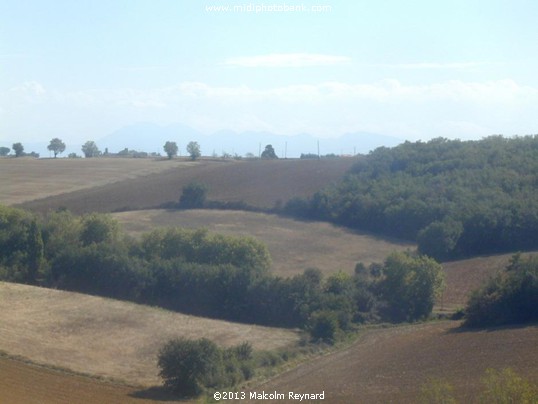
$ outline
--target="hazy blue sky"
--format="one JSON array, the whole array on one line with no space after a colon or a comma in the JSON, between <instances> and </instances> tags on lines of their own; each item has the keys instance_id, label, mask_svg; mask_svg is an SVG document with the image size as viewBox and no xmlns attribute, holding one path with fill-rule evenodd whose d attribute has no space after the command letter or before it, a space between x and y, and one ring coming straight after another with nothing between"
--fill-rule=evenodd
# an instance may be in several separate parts
<instances>
[{"instance_id":1,"label":"hazy blue sky","mask_svg":"<svg viewBox=\"0 0 538 404\"><path fill-rule=\"evenodd\" d=\"M0 0L0 146L9 141L41 141L57 136L70 143L100 138L123 126L139 122L152 122L163 125L178 122L208 133L223 129L269 131L281 134L311 133L325 138L350 132L363 131L416 140L441 136L473 140L498 132L506 135L538 133L538 1L432 1L277 1L257 2L194 0L111 1L50 1ZM229 6L229 11L209 10L213 6ZM283 10L283 6L300 6L300 11ZM319 12L312 6L324 6Z\"/></svg>"}]
</instances>

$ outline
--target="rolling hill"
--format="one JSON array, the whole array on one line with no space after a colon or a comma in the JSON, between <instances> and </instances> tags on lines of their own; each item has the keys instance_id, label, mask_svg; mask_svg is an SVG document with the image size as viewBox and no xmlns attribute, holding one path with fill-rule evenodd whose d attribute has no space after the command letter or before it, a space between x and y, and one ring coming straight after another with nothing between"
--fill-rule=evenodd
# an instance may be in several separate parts
<instances>
[{"instance_id":1,"label":"rolling hill","mask_svg":"<svg viewBox=\"0 0 538 404\"><path fill-rule=\"evenodd\" d=\"M289 330L244 325L189 316L107 299L22 285L0 283L0 306L11 308L0 313L0 351L103 378L112 378L143 386L159 384L155 362L156 349L169 337L179 335L197 337L206 336L225 346L248 339L257 348L269 349L295 343L298 335ZM209 199L224 201L243 201L253 206L267 209L294 196L305 197L342 176L355 160L206 161L162 161L131 159L46 160L0 159L0 168L9 175L0 177L0 183L8 192L2 194L2 203L15 204L40 212L65 206L77 214L93 211L109 212L134 208L150 208L178 199L181 187L194 179L210 185ZM365 329L356 343L341 351L316 359L251 389L271 391L326 392L326 402L336 403L361 402L415 402L421 385L431 376L442 378L455 385L457 397L466 402L477 392L484 369L510 367L534 381L538 381L536 368L538 337L537 325L472 331L460 331L458 322L434 322L396 327ZM338 228L326 223L304 222L255 212L142 210L116 213L116 217L133 236L161 224L200 227L227 234L251 234L266 243L273 257L275 274L288 276L314 265L327 272L339 270L351 272L356 262L381 261L392 249L407 249L415 246ZM88 398L85 402L145 402L139 389L43 368L0 357L0 391L13 402L67 403L79 400L81 394ZM443 263L448 287L435 310L449 312L464 305L468 293L507 263L511 253Z\"/></svg>"},{"instance_id":2,"label":"rolling hill","mask_svg":"<svg viewBox=\"0 0 538 404\"><path fill-rule=\"evenodd\" d=\"M18 204L33 200L64 194L79 190L86 190L127 179L156 173L189 163L180 160L168 161L150 159L118 158L70 159L1 158L0 159L0 186L3 191L0 196L0 203L8 205Z\"/></svg>"},{"instance_id":3,"label":"rolling hill","mask_svg":"<svg viewBox=\"0 0 538 404\"><path fill-rule=\"evenodd\" d=\"M257 208L270 208L295 196L302 197L310 196L321 188L341 178L354 162L353 158L323 160L291 160L263 161L203 160L192 162L181 160L153 162L162 171L153 173L138 173L134 171L130 174L133 178L126 179L120 175L109 172L104 185L94 183L91 169L74 171L70 175L65 174L71 182L79 185L89 180L91 187L74 191L69 188L60 196L62 184L57 182L57 175L61 175L65 167L60 161L48 160L50 174L44 175L41 171L30 166L19 166L21 180L14 178L5 181L10 183L14 193L24 195L24 201L16 205L30 210L42 212L63 207L75 213L100 212L107 212L157 207L163 204L178 201L182 187L192 181L202 182L209 187L208 199L226 202L242 201ZM118 159L89 159L104 170L108 167L113 171ZM55 189L55 195L39 199L41 195L36 189Z\"/></svg>"},{"instance_id":4,"label":"rolling hill","mask_svg":"<svg viewBox=\"0 0 538 404\"><path fill-rule=\"evenodd\" d=\"M0 350L13 355L22 356L36 362L67 368L74 371L124 381L131 384L150 386L160 384L156 362L157 351L169 339L180 336L191 338L207 337L222 346L230 346L246 341L251 342L255 349L273 349L297 343L299 337L295 331L283 329L240 324L185 315L156 308L92 296L24 285L0 282L0 307L7 307L11 309L0 311Z\"/></svg>"},{"instance_id":5,"label":"rolling hill","mask_svg":"<svg viewBox=\"0 0 538 404\"><path fill-rule=\"evenodd\" d=\"M116 213L114 215L128 233L135 236L161 226L176 226L190 228L204 227L213 232L232 235L247 235L252 236L263 242L268 248L273 261L272 268L273 273L283 276L290 276L301 273L308 268L317 268L326 273L332 273L340 270L349 273L353 273L356 263L360 261L366 264L383 261L390 252L416 248L413 244L394 240L382 239L366 233L356 232L322 222L306 222L269 214L251 212L219 210L142 210Z\"/></svg>"},{"instance_id":6,"label":"rolling hill","mask_svg":"<svg viewBox=\"0 0 538 404\"><path fill-rule=\"evenodd\" d=\"M325 390L325 401L334 404L363 403L417 403L422 385L432 378L438 378L454 385L454 395L463 403L473 402L481 387L481 378L487 368L502 369L509 367L534 382L538 383L538 369L536 365L538 358L538 325L483 330L465 331L458 328L459 322L445 321L411 325L365 331L357 342L350 347L339 352L314 359L251 389L258 391L276 392L319 393Z\"/></svg>"}]
</instances>

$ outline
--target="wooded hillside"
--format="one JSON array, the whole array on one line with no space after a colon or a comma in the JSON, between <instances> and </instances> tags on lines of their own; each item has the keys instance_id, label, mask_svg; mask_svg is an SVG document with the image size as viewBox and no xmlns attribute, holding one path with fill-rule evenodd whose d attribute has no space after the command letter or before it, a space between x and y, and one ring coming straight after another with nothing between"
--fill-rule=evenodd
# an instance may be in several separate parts
<instances>
[{"instance_id":1,"label":"wooded hillside","mask_svg":"<svg viewBox=\"0 0 538 404\"><path fill-rule=\"evenodd\" d=\"M418 241L419 251L439 259L509 251L536 249L538 245L538 135L522 137L510 138L494 136L478 141L464 141L439 138L426 142L406 142L394 148L380 147L357 162L342 181L317 193L309 201L294 199L287 203L288 213L332 221L347 226Z\"/></svg>"}]
</instances>

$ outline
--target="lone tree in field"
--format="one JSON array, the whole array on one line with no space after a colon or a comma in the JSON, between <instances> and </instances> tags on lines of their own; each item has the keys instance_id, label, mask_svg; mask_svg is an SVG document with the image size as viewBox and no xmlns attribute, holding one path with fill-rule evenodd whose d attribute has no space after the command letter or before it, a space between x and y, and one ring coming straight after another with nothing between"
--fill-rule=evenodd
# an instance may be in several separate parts
<instances>
[{"instance_id":1,"label":"lone tree in field","mask_svg":"<svg viewBox=\"0 0 538 404\"><path fill-rule=\"evenodd\" d=\"M190 141L187 146L187 151L189 154L192 160L195 160L201 156L200 146L199 146L198 142Z\"/></svg>"},{"instance_id":2,"label":"lone tree in field","mask_svg":"<svg viewBox=\"0 0 538 404\"><path fill-rule=\"evenodd\" d=\"M180 198L179 205L182 208L189 209L202 208L205 204L207 193L207 186L201 183L197 182L192 182L182 188L182 193Z\"/></svg>"},{"instance_id":3,"label":"lone tree in field","mask_svg":"<svg viewBox=\"0 0 538 404\"><path fill-rule=\"evenodd\" d=\"M90 158L99 156L100 155L100 151L94 141L87 141L82 147L82 149L81 149L84 154L86 158Z\"/></svg>"},{"instance_id":4,"label":"lone tree in field","mask_svg":"<svg viewBox=\"0 0 538 404\"><path fill-rule=\"evenodd\" d=\"M60 154L64 152L66 147L65 143L60 139L58 138L53 138L50 142L50 143L47 147L48 150L53 152L54 154L54 158L56 158L58 154Z\"/></svg>"},{"instance_id":5,"label":"lone tree in field","mask_svg":"<svg viewBox=\"0 0 538 404\"><path fill-rule=\"evenodd\" d=\"M19 142L13 144L12 147L15 153L16 158L17 157L20 157L24 155L24 149L23 145Z\"/></svg>"},{"instance_id":6,"label":"lone tree in field","mask_svg":"<svg viewBox=\"0 0 538 404\"><path fill-rule=\"evenodd\" d=\"M167 141L163 147L169 159L171 159L175 156L177 156L178 151L178 147L176 143L176 142Z\"/></svg>"},{"instance_id":7,"label":"lone tree in field","mask_svg":"<svg viewBox=\"0 0 538 404\"><path fill-rule=\"evenodd\" d=\"M10 150L8 147L0 147L0 156L7 156L9 154Z\"/></svg>"},{"instance_id":8,"label":"lone tree in field","mask_svg":"<svg viewBox=\"0 0 538 404\"><path fill-rule=\"evenodd\" d=\"M272 145L271 146L270 144L265 146L265 150L263 152L262 151L261 158L266 159L278 159L278 158Z\"/></svg>"}]
</instances>

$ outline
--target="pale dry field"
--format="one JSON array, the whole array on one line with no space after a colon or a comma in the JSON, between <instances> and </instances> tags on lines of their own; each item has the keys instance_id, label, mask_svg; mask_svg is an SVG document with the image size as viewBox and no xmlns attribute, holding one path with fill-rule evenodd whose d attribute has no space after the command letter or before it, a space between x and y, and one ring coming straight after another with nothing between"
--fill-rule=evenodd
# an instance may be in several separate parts
<instances>
[{"instance_id":1,"label":"pale dry field","mask_svg":"<svg viewBox=\"0 0 538 404\"><path fill-rule=\"evenodd\" d=\"M0 158L0 188L2 192L0 196L0 203L10 205L84 189L110 184L119 181L161 172L176 167L190 163L178 160L169 161L165 160L125 158L112 158L68 159Z\"/></svg>"},{"instance_id":2,"label":"pale dry field","mask_svg":"<svg viewBox=\"0 0 538 404\"><path fill-rule=\"evenodd\" d=\"M36 362L67 368L74 371L121 380L133 384L150 386L160 384L156 359L158 351L165 342L174 337L181 336L194 339L206 337L225 347L247 341L256 349L268 350L295 344L299 337L295 331L291 330L234 323L186 315L141 305L86 295L24 285L0 282L0 338L0 350L12 355L19 355Z\"/></svg>"},{"instance_id":3,"label":"pale dry field","mask_svg":"<svg viewBox=\"0 0 538 404\"><path fill-rule=\"evenodd\" d=\"M415 250L415 245L408 243L376 237L365 233L361 233L338 227L328 223L301 221L269 214L239 211L195 210L176 211L168 210L146 210L116 213L112 214L123 226L128 233L135 236L159 227L178 226L188 228L206 228L211 231L229 235L249 235L259 240L267 246L273 261L272 268L274 275L291 276L302 273L306 268L318 268L325 273L333 273L340 270L352 274L357 262L368 264L375 262L382 262L392 251Z\"/></svg>"}]
</instances>

